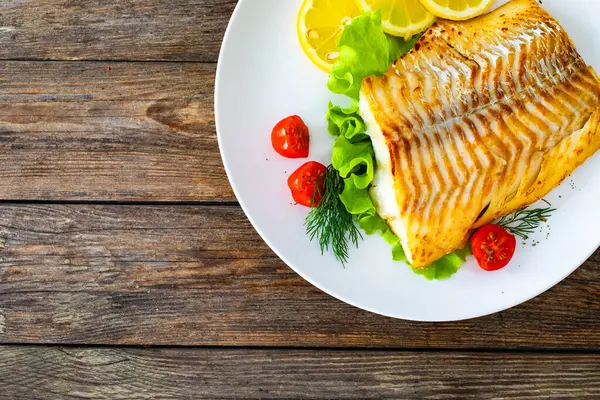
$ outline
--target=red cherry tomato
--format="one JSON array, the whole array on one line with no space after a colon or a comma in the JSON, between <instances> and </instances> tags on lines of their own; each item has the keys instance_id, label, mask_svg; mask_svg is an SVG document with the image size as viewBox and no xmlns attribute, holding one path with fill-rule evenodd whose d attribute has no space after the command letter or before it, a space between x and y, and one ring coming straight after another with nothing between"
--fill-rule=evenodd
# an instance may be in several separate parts
<instances>
[{"instance_id":1,"label":"red cherry tomato","mask_svg":"<svg viewBox=\"0 0 600 400\"><path fill-rule=\"evenodd\" d=\"M288 185L291 191L292 196L296 203L309 207L318 207L325 189L324 180L327 168L320 163L311 161L303 165L290 175L288 179Z\"/></svg>"},{"instance_id":2,"label":"red cherry tomato","mask_svg":"<svg viewBox=\"0 0 600 400\"><path fill-rule=\"evenodd\" d=\"M303 120L299 116L295 115L286 118L277 123L273 129L271 137L273 148L281 155L288 158L306 158L309 154L309 131Z\"/></svg>"},{"instance_id":3,"label":"red cherry tomato","mask_svg":"<svg viewBox=\"0 0 600 400\"><path fill-rule=\"evenodd\" d=\"M472 237L471 242L473 254L479 265L483 269L487 271L495 271L504 268L510 261L515 253L516 243L516 238L502 227L498 225L490 224L478 229Z\"/></svg>"}]
</instances>

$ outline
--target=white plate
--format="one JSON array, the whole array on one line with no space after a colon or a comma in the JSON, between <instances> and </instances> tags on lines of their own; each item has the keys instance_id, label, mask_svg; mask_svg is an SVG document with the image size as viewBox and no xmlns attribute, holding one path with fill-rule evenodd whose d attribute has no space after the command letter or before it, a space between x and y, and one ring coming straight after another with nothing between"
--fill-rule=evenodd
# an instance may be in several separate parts
<instances>
[{"instance_id":1,"label":"white plate","mask_svg":"<svg viewBox=\"0 0 600 400\"><path fill-rule=\"evenodd\" d=\"M304 160L285 160L273 151L270 142L270 132L275 123L289 115L298 114L305 120L311 131L310 159L329 164L332 140L328 135L324 116L329 99L325 74L313 66L301 50L296 37L295 22L301 0L240 0L229 24L219 59L215 95L216 120L220 149L230 181L240 203L256 230L281 259L312 284L333 296L355 306L387 316L420 321L448 321L477 317L507 309L537 296L565 278L587 259L600 246L600 153L589 160L547 198L558 210L550 219L550 226L533 237L540 243L533 247L531 239L526 246L519 245L514 259L508 267L498 272L488 273L478 268L471 258L452 279L432 282L414 274L405 264L391 261L391 248L379 237L370 237L351 253L350 263L343 269L330 254L322 256L317 244L306 239L303 223L308 209L292 205L286 179ZM571 35L584 58L600 72L600 0L545 0L543 4L563 25Z\"/></svg>"}]
</instances>

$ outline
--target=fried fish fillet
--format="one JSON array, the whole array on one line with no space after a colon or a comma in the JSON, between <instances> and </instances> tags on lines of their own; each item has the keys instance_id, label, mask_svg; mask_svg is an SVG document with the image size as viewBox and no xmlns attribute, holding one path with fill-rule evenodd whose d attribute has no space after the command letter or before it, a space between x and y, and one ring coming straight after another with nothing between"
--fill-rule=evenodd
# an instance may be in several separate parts
<instances>
[{"instance_id":1,"label":"fried fish fillet","mask_svg":"<svg viewBox=\"0 0 600 400\"><path fill-rule=\"evenodd\" d=\"M472 230L534 202L547 194L600 148L600 82L594 70L583 61L568 35L559 24L533 0L514 0L491 13L466 22L439 21L426 32L412 51L395 62L384 76L365 78L361 90L361 111L374 145L378 165L371 193L380 214L399 237L410 262L416 267L423 267L465 245Z\"/></svg>"}]
</instances>

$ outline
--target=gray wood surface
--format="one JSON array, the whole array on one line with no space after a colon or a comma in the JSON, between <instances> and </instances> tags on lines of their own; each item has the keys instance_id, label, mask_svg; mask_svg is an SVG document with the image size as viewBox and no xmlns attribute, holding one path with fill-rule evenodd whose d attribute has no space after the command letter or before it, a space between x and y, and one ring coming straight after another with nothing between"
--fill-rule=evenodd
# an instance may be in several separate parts
<instances>
[{"instance_id":1,"label":"gray wood surface","mask_svg":"<svg viewBox=\"0 0 600 400\"><path fill-rule=\"evenodd\" d=\"M281 262L256 234L237 205L218 154L213 107L213 90L219 46L236 0L4 0L0 2L0 344L0 399L350 398L600 398L600 251L563 283L522 306L484 318L447 324L424 324L389 319L353 308L313 288ZM109 347L109 345L173 345L177 348ZM403 349L399 351L354 350L350 347Z\"/></svg>"},{"instance_id":2,"label":"gray wood surface","mask_svg":"<svg viewBox=\"0 0 600 400\"><path fill-rule=\"evenodd\" d=\"M0 199L28 200L213 201L230 201L235 200L221 163L215 131L213 106L214 64L180 63L33 62L0 62L0 164Z\"/></svg>"},{"instance_id":3,"label":"gray wood surface","mask_svg":"<svg viewBox=\"0 0 600 400\"><path fill-rule=\"evenodd\" d=\"M7 60L153 60L216 62L223 34L237 0L119 0L115 1L95 0L2 0L0 4L0 59Z\"/></svg>"},{"instance_id":4,"label":"gray wood surface","mask_svg":"<svg viewBox=\"0 0 600 400\"><path fill-rule=\"evenodd\" d=\"M346 398L365 399L388 398L417 399L471 398L482 399L596 399L600 397L600 354L531 354L487 353L347 351L214 349L134 349L18 347L0 347L0 383L2 387L0 399L27 400L33 398L56 399L155 399L256 398L272 399L287 398Z\"/></svg>"},{"instance_id":5,"label":"gray wood surface","mask_svg":"<svg viewBox=\"0 0 600 400\"><path fill-rule=\"evenodd\" d=\"M292 346L432 348L488 348L596 349L600 348L600 332L598 328L600 281L600 252L568 279L549 292L523 305L499 314L470 321L442 324L415 323L390 319L356 309L330 297L305 282L274 255L255 232L238 206L193 206L51 205L1 204L0 209L0 317L3 321L0 331L0 341L7 343L58 343Z\"/></svg>"}]
</instances>

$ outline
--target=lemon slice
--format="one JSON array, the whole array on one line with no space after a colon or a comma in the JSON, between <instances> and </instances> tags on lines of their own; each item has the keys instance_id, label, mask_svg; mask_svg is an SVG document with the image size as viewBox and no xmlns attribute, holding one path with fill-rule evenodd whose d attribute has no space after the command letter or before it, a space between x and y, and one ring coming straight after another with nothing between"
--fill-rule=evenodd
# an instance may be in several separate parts
<instances>
[{"instance_id":1,"label":"lemon slice","mask_svg":"<svg viewBox=\"0 0 600 400\"><path fill-rule=\"evenodd\" d=\"M494 0L420 0L424 7L430 12L438 17L457 21L470 19L485 13L493 4Z\"/></svg>"},{"instance_id":2,"label":"lemon slice","mask_svg":"<svg viewBox=\"0 0 600 400\"><path fill-rule=\"evenodd\" d=\"M364 8L371 11L375 11L381 8L382 16L382 25L385 32L391 35L402 37L409 40L412 36L425 30L436 20L435 16L422 6L419 0L359 0Z\"/></svg>"},{"instance_id":3,"label":"lemon slice","mask_svg":"<svg viewBox=\"0 0 600 400\"><path fill-rule=\"evenodd\" d=\"M355 0L304 0L299 12L297 23L297 31L300 43L303 50L310 59L320 68L326 72L331 71L332 66L339 57L339 51L336 44L346 25L354 18L362 14L362 9Z\"/></svg>"}]
</instances>

